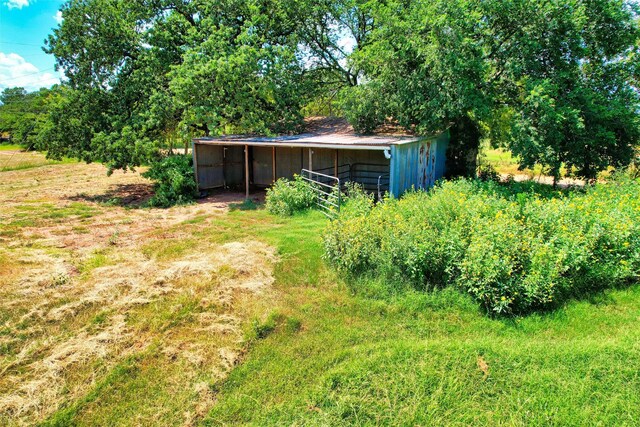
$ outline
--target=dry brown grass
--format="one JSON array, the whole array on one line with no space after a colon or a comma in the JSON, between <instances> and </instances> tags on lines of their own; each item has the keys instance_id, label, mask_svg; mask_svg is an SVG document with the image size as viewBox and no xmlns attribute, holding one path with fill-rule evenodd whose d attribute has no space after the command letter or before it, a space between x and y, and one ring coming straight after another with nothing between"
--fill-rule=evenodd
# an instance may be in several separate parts
<instances>
[{"instance_id":1,"label":"dry brown grass","mask_svg":"<svg viewBox=\"0 0 640 427\"><path fill-rule=\"evenodd\" d=\"M61 161L47 160L40 153L33 151L27 151L15 146L0 146L0 172L27 169L44 165L69 163L73 161L66 159Z\"/></svg>"},{"instance_id":2,"label":"dry brown grass","mask_svg":"<svg viewBox=\"0 0 640 427\"><path fill-rule=\"evenodd\" d=\"M85 424L103 424L113 417L109 412L114 406L91 391L102 386L118 366L135 356L139 374L131 377L163 375L154 398L124 424L192 424L203 416L216 400L211 386L224 377L243 355L245 331L250 319L266 317L275 304L272 273L275 256L273 249L262 242L233 241L225 243L197 238L214 221L225 217L229 202L240 201L231 195L219 196L194 205L163 210L132 209L150 195L150 183L136 173L116 173L108 178L100 165L66 164L28 168L0 173L0 424L25 425L43 420L60 410L83 402L83 409L75 418ZM158 406L166 398L171 404Z\"/></svg>"}]
</instances>

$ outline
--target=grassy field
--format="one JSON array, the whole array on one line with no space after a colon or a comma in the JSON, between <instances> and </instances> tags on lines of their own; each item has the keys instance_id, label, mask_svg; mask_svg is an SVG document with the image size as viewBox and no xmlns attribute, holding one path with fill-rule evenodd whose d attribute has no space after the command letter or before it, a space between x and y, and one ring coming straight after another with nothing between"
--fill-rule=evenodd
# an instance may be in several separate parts
<instances>
[{"instance_id":1,"label":"grassy field","mask_svg":"<svg viewBox=\"0 0 640 427\"><path fill-rule=\"evenodd\" d=\"M4 172L11 171L28 169L50 165L75 163L70 159L64 159L60 161L45 159L42 154L34 151L24 151L20 146L16 145L0 144L0 172Z\"/></svg>"},{"instance_id":2,"label":"grassy field","mask_svg":"<svg viewBox=\"0 0 640 427\"><path fill-rule=\"evenodd\" d=\"M520 170L517 160L509 151L499 148L493 148L487 144L483 144L480 149L480 163L490 165L500 174L504 177L510 175L514 176L517 181L528 180L534 180L541 183L550 184L553 182L552 177L546 175L541 165L536 165L533 169L527 168ZM562 166L560 169L560 184L564 186L580 186L584 185L584 181L577 178L572 178L568 173L566 167ZM606 180L613 169L601 171L598 175L598 179Z\"/></svg>"},{"instance_id":3,"label":"grassy field","mask_svg":"<svg viewBox=\"0 0 640 427\"><path fill-rule=\"evenodd\" d=\"M191 206L159 210L135 208L149 193L149 183L137 175L116 173L108 179L97 165L69 164L0 172L0 424L91 425L549 425L640 425L640 286L606 292L588 301L575 301L554 312L500 320L488 318L471 299L452 290L429 293L405 293L382 297L352 291L353 287L331 271L322 260L321 234L327 220L316 211L281 220L230 197L218 196Z\"/></svg>"},{"instance_id":4,"label":"grassy field","mask_svg":"<svg viewBox=\"0 0 640 427\"><path fill-rule=\"evenodd\" d=\"M519 170L517 160L510 152L500 148L494 148L486 144L482 144L480 151L480 156L481 162L493 166L499 174L508 175L520 175L525 176L531 179L542 174L542 169L539 165L532 169Z\"/></svg>"}]
</instances>

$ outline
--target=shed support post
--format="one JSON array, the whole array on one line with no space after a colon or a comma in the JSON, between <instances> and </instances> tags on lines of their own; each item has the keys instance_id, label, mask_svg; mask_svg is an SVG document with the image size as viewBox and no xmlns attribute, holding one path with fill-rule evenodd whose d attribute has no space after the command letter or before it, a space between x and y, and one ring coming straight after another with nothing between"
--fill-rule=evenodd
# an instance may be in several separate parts
<instances>
[{"instance_id":1,"label":"shed support post","mask_svg":"<svg viewBox=\"0 0 640 427\"><path fill-rule=\"evenodd\" d=\"M245 185L246 199L249 199L249 149L249 145L245 145Z\"/></svg>"},{"instance_id":2,"label":"shed support post","mask_svg":"<svg viewBox=\"0 0 640 427\"><path fill-rule=\"evenodd\" d=\"M197 189L200 190L200 185L198 177L198 173L197 152L197 147L196 143L192 140L192 154L193 164L195 179L197 185Z\"/></svg>"},{"instance_id":3,"label":"shed support post","mask_svg":"<svg viewBox=\"0 0 640 427\"><path fill-rule=\"evenodd\" d=\"M276 178L276 148L274 145L272 148L272 180L275 184Z\"/></svg>"},{"instance_id":4,"label":"shed support post","mask_svg":"<svg viewBox=\"0 0 640 427\"><path fill-rule=\"evenodd\" d=\"M334 176L337 177L338 177L338 149L335 150L334 159Z\"/></svg>"},{"instance_id":5,"label":"shed support post","mask_svg":"<svg viewBox=\"0 0 640 427\"><path fill-rule=\"evenodd\" d=\"M313 151L310 147L309 150L309 160L308 164L310 172L311 171L313 171L312 161Z\"/></svg>"},{"instance_id":6,"label":"shed support post","mask_svg":"<svg viewBox=\"0 0 640 427\"><path fill-rule=\"evenodd\" d=\"M400 197L396 188L396 167L398 155L396 154L396 150L394 146L392 146L390 151L391 151L390 167L389 172L389 193L392 197L396 198Z\"/></svg>"}]
</instances>

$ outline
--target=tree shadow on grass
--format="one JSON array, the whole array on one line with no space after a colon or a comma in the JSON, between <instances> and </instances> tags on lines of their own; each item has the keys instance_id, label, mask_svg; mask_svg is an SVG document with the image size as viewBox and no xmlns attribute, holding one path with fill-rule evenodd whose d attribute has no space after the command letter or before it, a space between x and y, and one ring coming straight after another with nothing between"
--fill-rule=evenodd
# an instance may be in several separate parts
<instances>
[{"instance_id":1,"label":"tree shadow on grass","mask_svg":"<svg viewBox=\"0 0 640 427\"><path fill-rule=\"evenodd\" d=\"M82 193L68 198L73 201L81 201L97 203L107 206L118 206L130 208L137 208L144 207L154 193L152 184L144 184L117 184L112 186L105 193L92 195Z\"/></svg>"},{"instance_id":2,"label":"tree shadow on grass","mask_svg":"<svg viewBox=\"0 0 640 427\"><path fill-rule=\"evenodd\" d=\"M532 318L544 321L548 320L557 321L559 320L564 321L568 320L572 314L576 315L576 305L583 305L577 310L589 311L610 306L614 306L620 302L619 296L614 292L621 291L633 292L640 291L640 282L629 280L610 285L597 290L585 291L578 293L573 293L565 298L559 303L555 305L543 308L533 309L527 312L508 315L499 315L493 316L486 312L486 310L482 310L490 318L495 321L500 322L511 329L518 330L522 329L521 321L525 319Z\"/></svg>"},{"instance_id":3,"label":"tree shadow on grass","mask_svg":"<svg viewBox=\"0 0 640 427\"><path fill-rule=\"evenodd\" d=\"M229 203L229 211L245 211L263 209L264 205L260 202L257 202L252 199L247 199L240 203Z\"/></svg>"}]
</instances>

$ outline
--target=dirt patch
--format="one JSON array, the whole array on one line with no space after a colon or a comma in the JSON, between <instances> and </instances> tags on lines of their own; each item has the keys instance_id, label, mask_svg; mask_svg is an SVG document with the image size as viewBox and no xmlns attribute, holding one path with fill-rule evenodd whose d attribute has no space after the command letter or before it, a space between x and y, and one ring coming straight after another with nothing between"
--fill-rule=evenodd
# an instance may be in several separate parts
<instances>
[{"instance_id":1,"label":"dirt patch","mask_svg":"<svg viewBox=\"0 0 640 427\"><path fill-rule=\"evenodd\" d=\"M87 253L96 248L115 243L126 246L136 245L148 238L148 234L192 219L197 216L228 212L230 206L244 202L244 194L221 191L199 200L191 205L174 207L167 209L145 209L139 208L152 194L152 184L138 173L117 171L108 177L105 168L99 165L71 164L42 167L2 173L0 184L0 222L9 225L4 233L0 227L0 242L10 247L20 246L25 244L77 250ZM256 200L260 201L264 193L257 193ZM84 205L91 209L81 209Z\"/></svg>"},{"instance_id":2,"label":"dirt patch","mask_svg":"<svg viewBox=\"0 0 640 427\"><path fill-rule=\"evenodd\" d=\"M126 207L139 207L144 205L153 195L153 185L150 183L122 183L112 185L107 191L101 194L93 194L93 195L82 193L69 197L69 200L76 201L81 201L97 203L101 203Z\"/></svg>"},{"instance_id":3,"label":"dirt patch","mask_svg":"<svg viewBox=\"0 0 640 427\"><path fill-rule=\"evenodd\" d=\"M513 178L517 182L529 181L533 181L539 183L549 185L553 185L553 177L541 175L534 176L525 174L518 174L514 175L502 174L501 176L502 180ZM557 181L557 186L560 188L583 187L587 184L584 180L569 178L563 178Z\"/></svg>"}]
</instances>

